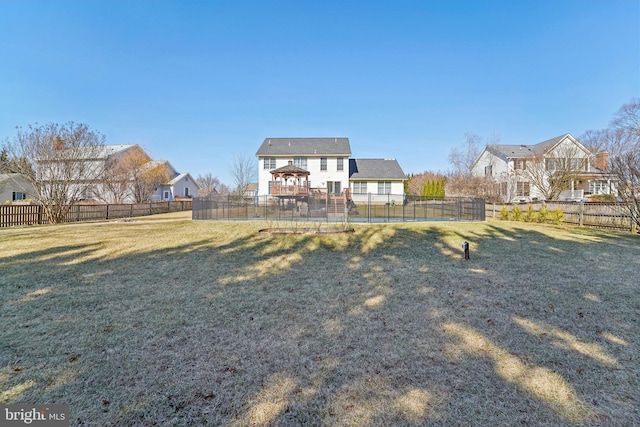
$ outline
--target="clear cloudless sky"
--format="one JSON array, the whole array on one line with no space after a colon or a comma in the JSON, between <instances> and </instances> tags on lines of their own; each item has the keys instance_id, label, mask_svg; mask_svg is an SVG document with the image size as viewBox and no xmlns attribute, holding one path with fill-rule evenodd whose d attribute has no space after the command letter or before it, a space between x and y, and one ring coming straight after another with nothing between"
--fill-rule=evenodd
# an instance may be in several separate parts
<instances>
[{"instance_id":1,"label":"clear cloudless sky","mask_svg":"<svg viewBox=\"0 0 640 427\"><path fill-rule=\"evenodd\" d=\"M354 158L396 158L406 173L449 169L448 156L451 147L463 145L465 131L486 137L499 133L502 143L524 144L540 142L569 132L577 137L588 129L604 128L621 105L640 95L640 0L452 0L392 1L274 0L148 1L0 0L0 140L15 137L15 126L71 121L85 123L106 136L107 144L140 144L156 159L166 159L180 172L189 172L195 177L209 172L231 186L230 170L234 154L254 155L265 137L349 137Z\"/></svg>"}]
</instances>

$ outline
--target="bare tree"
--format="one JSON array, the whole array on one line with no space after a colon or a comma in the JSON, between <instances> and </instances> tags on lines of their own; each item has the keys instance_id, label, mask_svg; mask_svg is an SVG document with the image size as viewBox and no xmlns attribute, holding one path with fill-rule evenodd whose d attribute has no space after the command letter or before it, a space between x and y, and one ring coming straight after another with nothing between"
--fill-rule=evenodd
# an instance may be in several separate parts
<instances>
[{"instance_id":1,"label":"bare tree","mask_svg":"<svg viewBox=\"0 0 640 427\"><path fill-rule=\"evenodd\" d=\"M622 105L612 120L611 125L614 129L623 130L632 134L635 134L635 136L640 137L640 98L634 98L629 103Z\"/></svg>"},{"instance_id":2,"label":"bare tree","mask_svg":"<svg viewBox=\"0 0 640 427\"><path fill-rule=\"evenodd\" d=\"M143 203L151 201L152 196L158 188L168 183L171 178L169 168L166 162L158 161L151 161L133 169L132 171L131 193L135 203Z\"/></svg>"},{"instance_id":3,"label":"bare tree","mask_svg":"<svg viewBox=\"0 0 640 427\"><path fill-rule=\"evenodd\" d=\"M473 163L478 156L481 149L482 137L476 134L470 132L466 132L464 145L461 147L451 147L449 154L449 161L453 168L453 173L463 175L471 175L471 168Z\"/></svg>"},{"instance_id":4,"label":"bare tree","mask_svg":"<svg viewBox=\"0 0 640 427\"><path fill-rule=\"evenodd\" d=\"M606 140L608 137L608 130L606 129L604 130L588 130L581 135L578 139L582 145L589 149L593 153L597 153L607 149L607 145Z\"/></svg>"},{"instance_id":5,"label":"bare tree","mask_svg":"<svg viewBox=\"0 0 640 427\"><path fill-rule=\"evenodd\" d=\"M213 176L211 173L208 173L203 176L199 174L196 180L199 187L199 197L213 197L219 193L220 182L218 178Z\"/></svg>"},{"instance_id":6,"label":"bare tree","mask_svg":"<svg viewBox=\"0 0 640 427\"><path fill-rule=\"evenodd\" d=\"M231 172L236 194L241 197L246 191L249 184L255 181L257 176L256 161L253 157L240 153L234 155L231 167Z\"/></svg>"},{"instance_id":7,"label":"bare tree","mask_svg":"<svg viewBox=\"0 0 640 427\"><path fill-rule=\"evenodd\" d=\"M491 135L486 141L483 137L468 131L465 135L465 140L464 144L461 148L453 147L449 153L449 162L453 166L453 170L447 174L446 185L446 189L447 195L456 196L463 196L486 197L492 195L494 186L492 177L480 177L472 175L472 168L474 163L480 154L482 145L490 145L495 144L500 141L500 136L496 134Z\"/></svg>"},{"instance_id":8,"label":"bare tree","mask_svg":"<svg viewBox=\"0 0 640 427\"><path fill-rule=\"evenodd\" d=\"M607 133L606 143L607 149L610 154L609 161L609 172L615 175L617 179L617 185L619 197L625 202L629 213L636 226L640 228L640 134L636 131L622 128L614 129L609 130Z\"/></svg>"},{"instance_id":9,"label":"bare tree","mask_svg":"<svg viewBox=\"0 0 640 427\"><path fill-rule=\"evenodd\" d=\"M125 203L125 201L130 192L132 174L128 167L130 162L122 162L122 158L117 157L107 159L105 166L105 171L102 184L104 191L100 193L103 201L118 204Z\"/></svg>"},{"instance_id":10,"label":"bare tree","mask_svg":"<svg viewBox=\"0 0 640 427\"><path fill-rule=\"evenodd\" d=\"M588 130L580 137L583 144L597 151L606 151L608 155L608 162L605 166L616 178L617 183L618 195L623 201L635 226L640 228L640 99L636 98L620 107L610 124L609 128L601 130Z\"/></svg>"},{"instance_id":11,"label":"bare tree","mask_svg":"<svg viewBox=\"0 0 640 427\"><path fill-rule=\"evenodd\" d=\"M103 162L98 161L103 151L105 137L89 128L86 124L77 124L69 122L63 125L53 123L45 125L29 125L26 130L18 127L16 136L7 146L7 151L14 161L12 164L15 172L22 174L35 191L35 200L43 206L45 217L51 222L61 223L75 202L85 197L86 188L103 175Z\"/></svg>"},{"instance_id":12,"label":"bare tree","mask_svg":"<svg viewBox=\"0 0 640 427\"><path fill-rule=\"evenodd\" d=\"M630 216L636 227L640 228L640 99L636 98L625 104L616 113L609 129L602 132L604 145L609 154L609 171L616 176L619 196L625 203Z\"/></svg>"}]
</instances>

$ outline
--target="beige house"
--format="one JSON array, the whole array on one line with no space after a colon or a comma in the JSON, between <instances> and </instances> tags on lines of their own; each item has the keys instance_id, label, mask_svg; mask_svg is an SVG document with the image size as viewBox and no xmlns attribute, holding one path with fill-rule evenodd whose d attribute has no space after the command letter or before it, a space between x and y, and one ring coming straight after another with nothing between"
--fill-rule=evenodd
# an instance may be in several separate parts
<instances>
[{"instance_id":1,"label":"beige house","mask_svg":"<svg viewBox=\"0 0 640 427\"><path fill-rule=\"evenodd\" d=\"M495 182L496 193L506 202L522 202L546 199L545 194L549 194L548 187L553 180L561 179L566 180L565 189L557 196L557 200L583 200L591 195L604 194L617 194L616 178L608 172L608 153L593 153L570 134L566 134L535 144L528 145L524 144L516 145L499 144L487 145L478 156L472 166L472 175L490 178ZM568 169L571 173L567 174Z\"/></svg>"},{"instance_id":2,"label":"beige house","mask_svg":"<svg viewBox=\"0 0 640 427\"><path fill-rule=\"evenodd\" d=\"M34 198L35 191L32 186L21 174L13 173L9 174L0 174L0 203L20 203Z\"/></svg>"}]
</instances>

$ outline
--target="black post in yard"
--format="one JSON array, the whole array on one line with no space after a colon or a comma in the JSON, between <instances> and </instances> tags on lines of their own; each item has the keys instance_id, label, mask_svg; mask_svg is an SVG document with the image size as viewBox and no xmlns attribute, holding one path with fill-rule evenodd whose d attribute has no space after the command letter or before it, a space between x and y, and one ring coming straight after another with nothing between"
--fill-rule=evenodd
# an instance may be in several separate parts
<instances>
[{"instance_id":1,"label":"black post in yard","mask_svg":"<svg viewBox=\"0 0 640 427\"><path fill-rule=\"evenodd\" d=\"M464 252L464 259L466 260L470 259L469 254L469 243L466 241L465 240L462 244L462 248Z\"/></svg>"}]
</instances>

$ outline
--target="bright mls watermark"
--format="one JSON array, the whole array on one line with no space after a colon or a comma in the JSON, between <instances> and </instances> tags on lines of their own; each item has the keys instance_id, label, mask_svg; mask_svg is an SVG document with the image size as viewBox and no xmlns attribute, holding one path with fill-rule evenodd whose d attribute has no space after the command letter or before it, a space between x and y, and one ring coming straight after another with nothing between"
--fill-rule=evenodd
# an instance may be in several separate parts
<instances>
[{"instance_id":1,"label":"bright mls watermark","mask_svg":"<svg viewBox=\"0 0 640 427\"><path fill-rule=\"evenodd\" d=\"M9 405L0 405L0 427L19 426L30 425L28 426L51 427L69 427L69 405L65 404L37 405L21 404L13 404Z\"/></svg>"}]
</instances>

